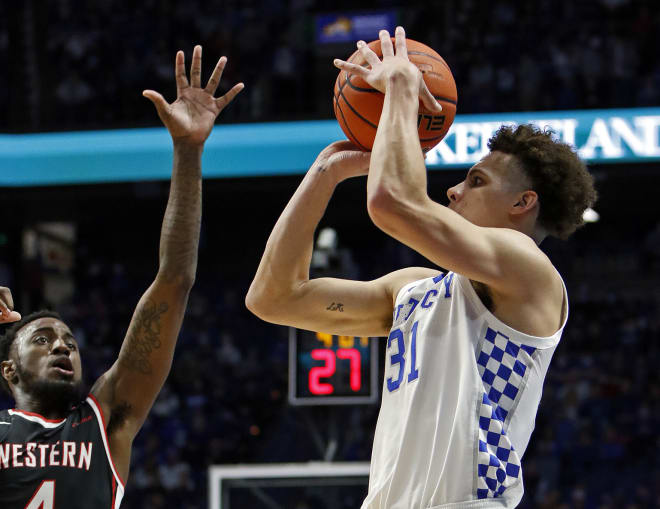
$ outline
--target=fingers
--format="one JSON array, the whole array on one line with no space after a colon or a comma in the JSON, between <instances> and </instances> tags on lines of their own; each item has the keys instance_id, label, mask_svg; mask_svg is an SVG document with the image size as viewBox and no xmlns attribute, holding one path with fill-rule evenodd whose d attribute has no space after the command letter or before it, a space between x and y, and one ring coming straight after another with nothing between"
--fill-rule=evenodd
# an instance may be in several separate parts
<instances>
[{"instance_id":1,"label":"fingers","mask_svg":"<svg viewBox=\"0 0 660 509\"><path fill-rule=\"evenodd\" d=\"M379 33L379 38L381 43L381 47L383 58L390 56L394 56L394 50L389 32L386 30L381 30Z\"/></svg>"},{"instance_id":2,"label":"fingers","mask_svg":"<svg viewBox=\"0 0 660 509\"><path fill-rule=\"evenodd\" d=\"M18 321L22 318L21 314L15 311L9 311L5 312L3 311L0 315L0 323L9 323Z\"/></svg>"},{"instance_id":3,"label":"fingers","mask_svg":"<svg viewBox=\"0 0 660 509\"><path fill-rule=\"evenodd\" d=\"M369 47L364 41L360 40L357 44L358 49L368 64L373 68L381 63L380 59Z\"/></svg>"},{"instance_id":4,"label":"fingers","mask_svg":"<svg viewBox=\"0 0 660 509\"><path fill-rule=\"evenodd\" d=\"M338 152L347 151L358 151L360 150L355 144L348 140L340 140L332 143L325 148L323 152L325 152L330 155Z\"/></svg>"},{"instance_id":5,"label":"fingers","mask_svg":"<svg viewBox=\"0 0 660 509\"><path fill-rule=\"evenodd\" d=\"M225 108L244 88L244 84L242 82L237 84L223 96L215 100L217 105L221 110Z\"/></svg>"},{"instance_id":6,"label":"fingers","mask_svg":"<svg viewBox=\"0 0 660 509\"><path fill-rule=\"evenodd\" d=\"M194 48L191 66L191 86L197 88L201 88L201 71L202 49L200 45L196 45Z\"/></svg>"},{"instance_id":7,"label":"fingers","mask_svg":"<svg viewBox=\"0 0 660 509\"><path fill-rule=\"evenodd\" d=\"M204 90L211 95L214 95L220 82L227 60L226 56L222 56L217 63L213 72Z\"/></svg>"},{"instance_id":8,"label":"fingers","mask_svg":"<svg viewBox=\"0 0 660 509\"><path fill-rule=\"evenodd\" d=\"M189 87L188 80L186 76L185 65L185 59L183 51L178 51L176 55L175 62L175 75L177 90L177 95L179 95L180 91L184 89Z\"/></svg>"},{"instance_id":9,"label":"fingers","mask_svg":"<svg viewBox=\"0 0 660 509\"><path fill-rule=\"evenodd\" d=\"M371 152L362 151L356 148L339 151L334 153L329 156L328 161L330 163L348 163L352 164L354 168L363 168L365 169L369 167Z\"/></svg>"},{"instance_id":10,"label":"fingers","mask_svg":"<svg viewBox=\"0 0 660 509\"><path fill-rule=\"evenodd\" d=\"M336 67L347 72L364 78L369 74L369 70L362 66L355 64L350 63L336 58L333 62Z\"/></svg>"},{"instance_id":11,"label":"fingers","mask_svg":"<svg viewBox=\"0 0 660 509\"><path fill-rule=\"evenodd\" d=\"M407 50L405 34L403 27L399 26L395 30L395 39L396 55L401 57L408 58L408 54Z\"/></svg>"},{"instance_id":12,"label":"fingers","mask_svg":"<svg viewBox=\"0 0 660 509\"><path fill-rule=\"evenodd\" d=\"M442 111L442 107L432 94L423 80L422 81L421 85L420 98L424 106L431 111L438 113Z\"/></svg>"},{"instance_id":13,"label":"fingers","mask_svg":"<svg viewBox=\"0 0 660 509\"><path fill-rule=\"evenodd\" d=\"M6 287L0 287L0 309L10 309L10 310L14 308L14 304L12 295L10 289Z\"/></svg>"},{"instance_id":14,"label":"fingers","mask_svg":"<svg viewBox=\"0 0 660 509\"><path fill-rule=\"evenodd\" d=\"M10 289L5 287L0 287L0 323L6 323L13 322L17 321L21 319L21 314L13 310L14 304Z\"/></svg>"}]
</instances>

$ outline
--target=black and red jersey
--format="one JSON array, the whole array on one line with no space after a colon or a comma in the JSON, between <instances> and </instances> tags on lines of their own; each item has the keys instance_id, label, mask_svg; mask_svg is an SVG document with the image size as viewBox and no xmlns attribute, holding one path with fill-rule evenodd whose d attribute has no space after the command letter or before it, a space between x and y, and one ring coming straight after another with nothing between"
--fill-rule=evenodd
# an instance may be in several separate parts
<instances>
[{"instance_id":1,"label":"black and red jersey","mask_svg":"<svg viewBox=\"0 0 660 509\"><path fill-rule=\"evenodd\" d=\"M102 412L98 403L92 395L71 410L64 420L49 420L37 414L14 409L0 411L0 508L5 509L118 509L124 492L124 485L112 462Z\"/></svg>"}]
</instances>

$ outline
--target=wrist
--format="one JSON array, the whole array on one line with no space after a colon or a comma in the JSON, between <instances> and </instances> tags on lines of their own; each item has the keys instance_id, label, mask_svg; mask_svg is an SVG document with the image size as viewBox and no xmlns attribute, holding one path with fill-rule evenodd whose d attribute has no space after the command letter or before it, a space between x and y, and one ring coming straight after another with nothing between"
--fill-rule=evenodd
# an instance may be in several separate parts
<instances>
[{"instance_id":1,"label":"wrist","mask_svg":"<svg viewBox=\"0 0 660 509\"><path fill-rule=\"evenodd\" d=\"M337 168L327 162L328 161L322 163L317 161L310 168L307 173L308 177L318 184L333 188L337 186L340 182L346 178L341 175Z\"/></svg>"},{"instance_id":2,"label":"wrist","mask_svg":"<svg viewBox=\"0 0 660 509\"><path fill-rule=\"evenodd\" d=\"M203 151L204 147L204 142L195 142L190 140L186 138L173 138L173 147L176 152L183 153L190 155L201 155Z\"/></svg>"}]
</instances>

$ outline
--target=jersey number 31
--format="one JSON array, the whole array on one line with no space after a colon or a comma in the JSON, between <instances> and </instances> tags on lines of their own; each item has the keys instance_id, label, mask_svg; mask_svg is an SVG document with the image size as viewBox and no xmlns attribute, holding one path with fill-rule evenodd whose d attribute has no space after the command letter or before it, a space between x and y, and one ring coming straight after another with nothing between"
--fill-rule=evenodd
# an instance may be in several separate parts
<instances>
[{"instance_id":1,"label":"jersey number 31","mask_svg":"<svg viewBox=\"0 0 660 509\"><path fill-rule=\"evenodd\" d=\"M398 328L391 331L387 341L387 346L388 354L392 346L393 341L396 341L397 348L397 352L390 355L390 365L394 366L398 364L398 377L395 379L391 377L387 377L387 386L389 393L397 390L403 381L406 364L406 344L403 332ZM419 371L417 368L417 361L416 357L417 353L416 344L417 337L418 321L415 321L410 332L411 336L410 343L410 371L407 378L408 383L416 380L419 376Z\"/></svg>"}]
</instances>

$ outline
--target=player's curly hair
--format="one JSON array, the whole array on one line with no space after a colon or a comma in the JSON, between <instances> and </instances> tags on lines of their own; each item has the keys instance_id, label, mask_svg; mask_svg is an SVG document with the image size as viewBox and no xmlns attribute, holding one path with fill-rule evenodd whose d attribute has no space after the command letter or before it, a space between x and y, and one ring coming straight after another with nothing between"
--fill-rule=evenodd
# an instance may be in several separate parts
<instances>
[{"instance_id":1,"label":"player's curly hair","mask_svg":"<svg viewBox=\"0 0 660 509\"><path fill-rule=\"evenodd\" d=\"M489 150L515 155L525 174L529 176L532 183L532 188L539 196L540 209L538 219L539 224L548 230L551 235L564 239L571 235L576 229L584 224L582 217L584 211L596 201L597 197L593 179L583 162L571 146L554 138L551 130L542 130L534 125L524 124L516 127L506 126L501 127L488 142Z\"/></svg>"},{"instance_id":2,"label":"player's curly hair","mask_svg":"<svg viewBox=\"0 0 660 509\"><path fill-rule=\"evenodd\" d=\"M45 309L34 312L22 317L20 320L9 325L0 337L0 362L9 360L11 348L17 333L20 329L29 323L37 319L47 317L55 318L62 321L62 317L55 311ZM4 377L0 376L0 383L2 387L8 394L12 394L8 384Z\"/></svg>"}]
</instances>

